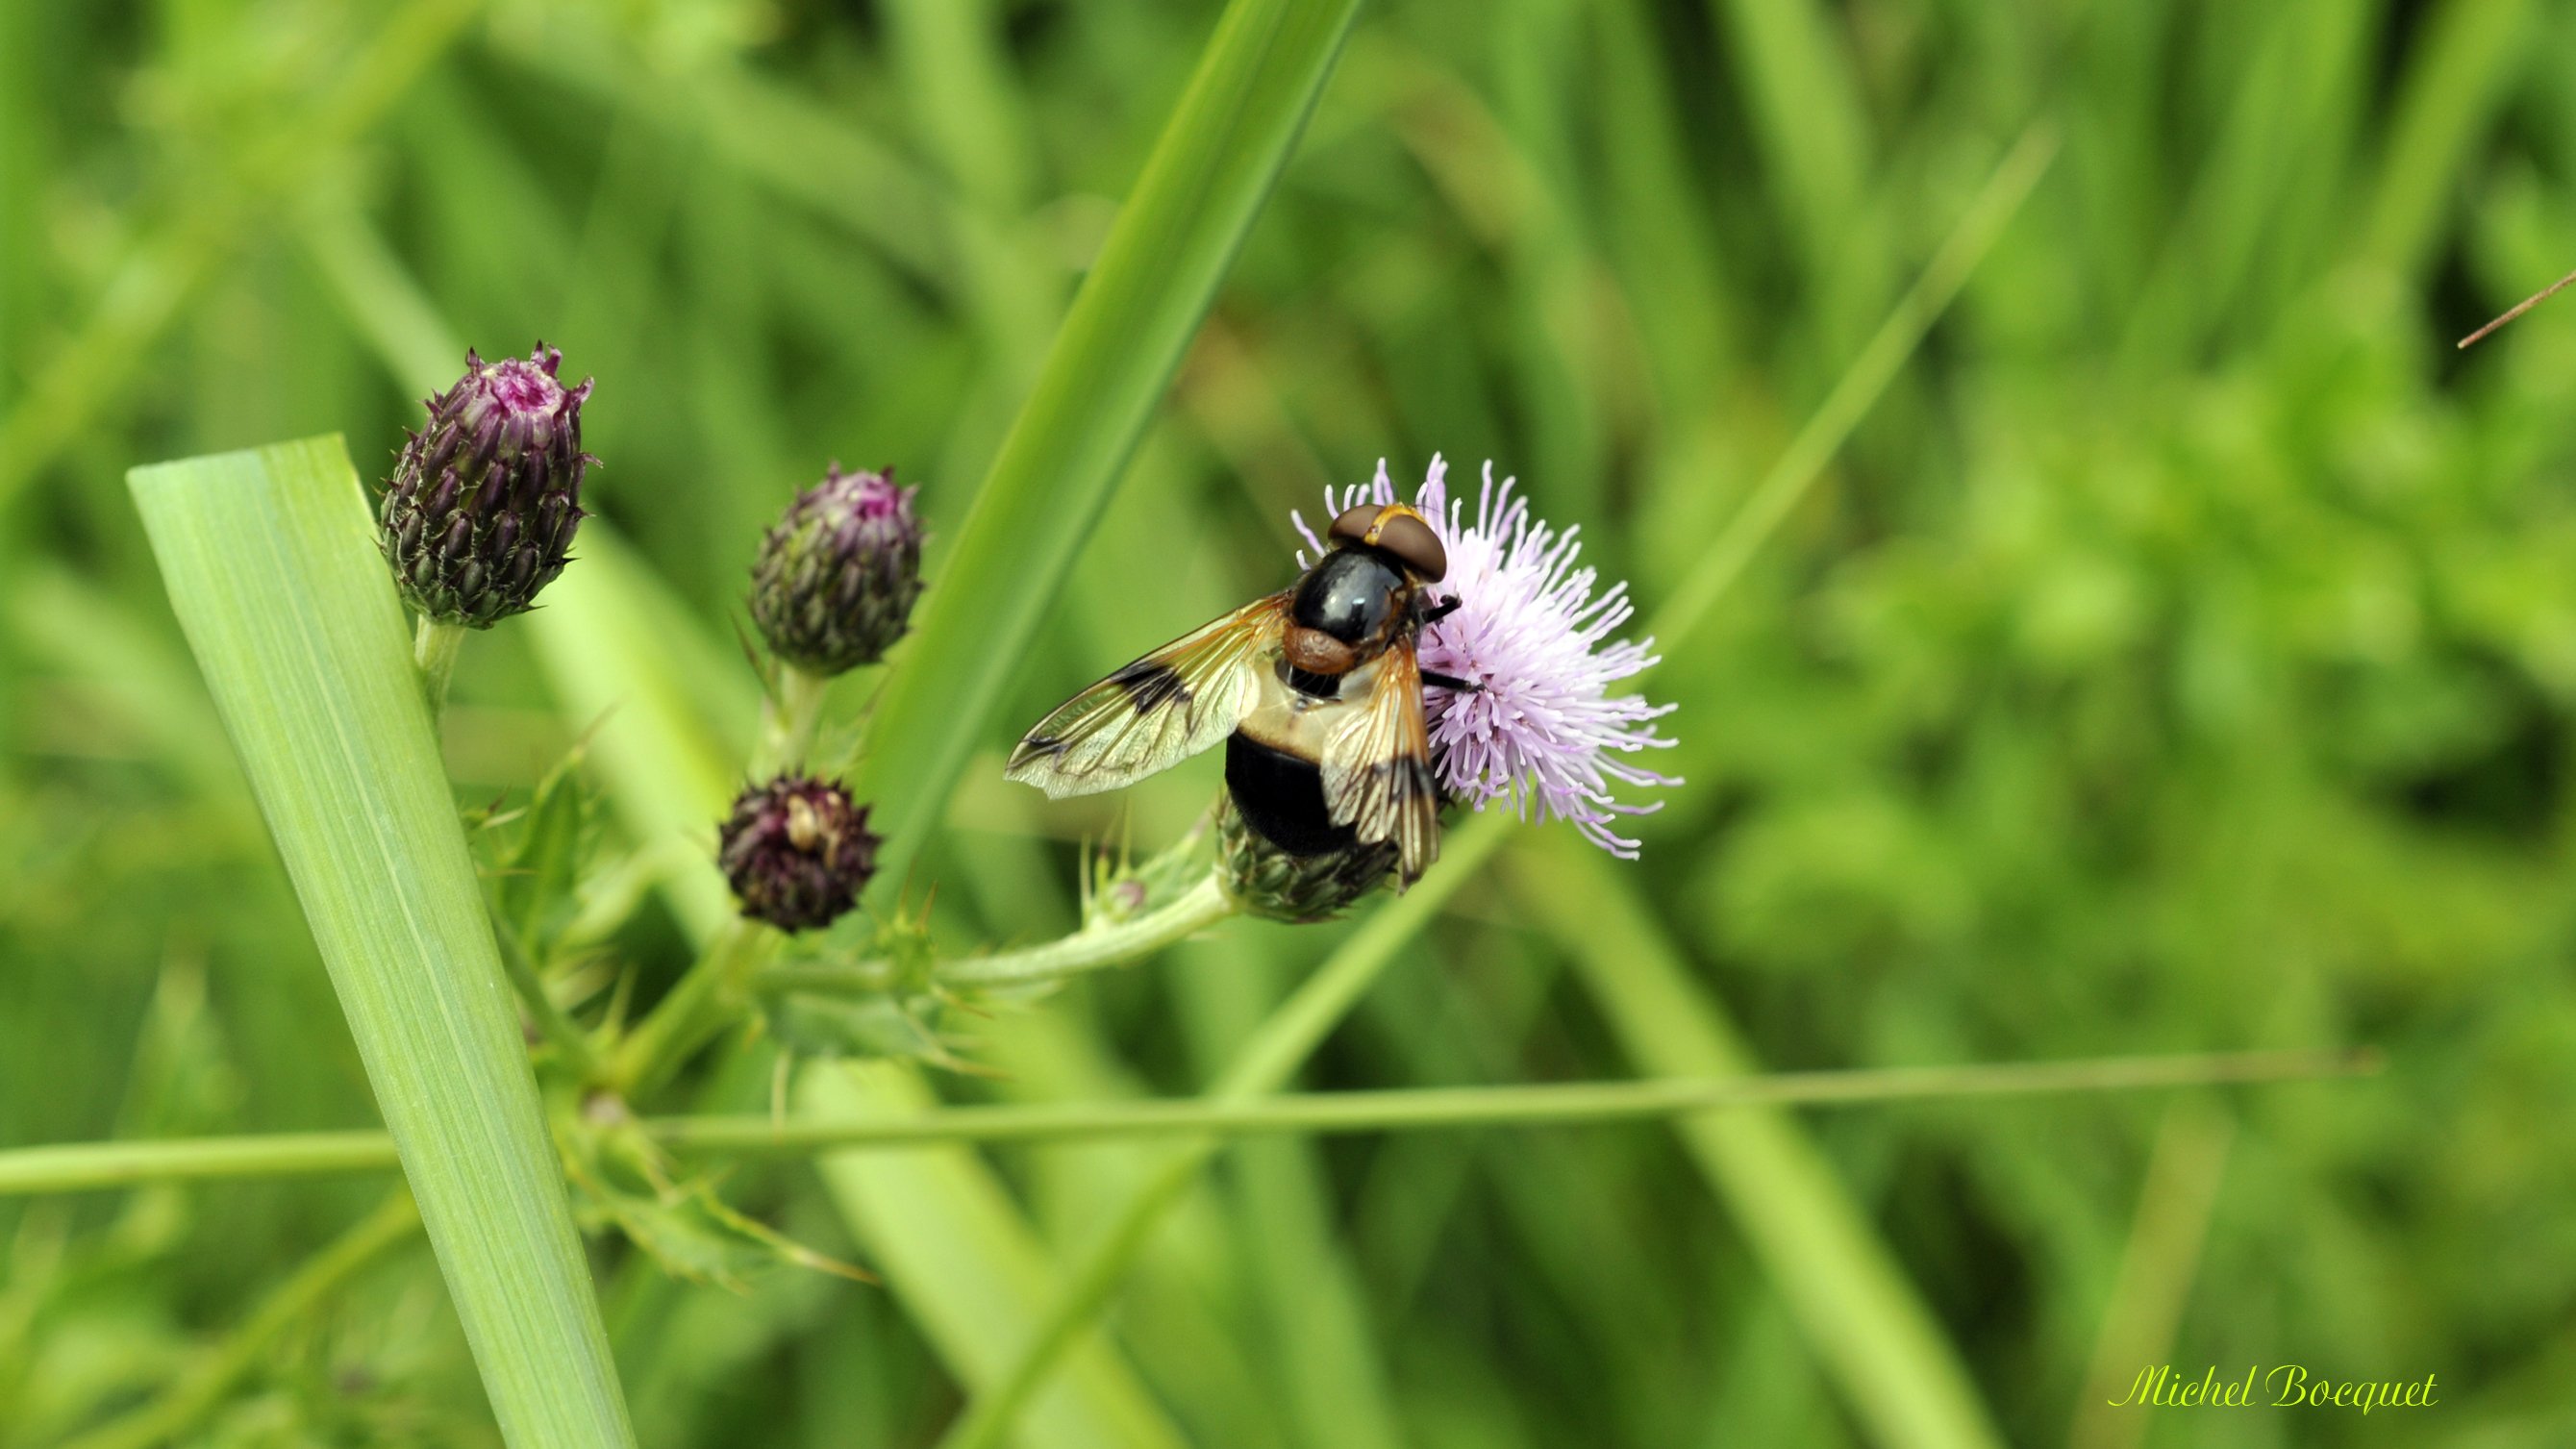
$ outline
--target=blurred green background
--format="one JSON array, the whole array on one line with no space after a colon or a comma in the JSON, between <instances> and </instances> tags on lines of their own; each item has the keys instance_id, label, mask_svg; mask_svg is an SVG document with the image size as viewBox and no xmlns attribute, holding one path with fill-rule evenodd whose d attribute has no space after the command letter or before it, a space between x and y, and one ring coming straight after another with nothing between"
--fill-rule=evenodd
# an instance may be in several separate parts
<instances>
[{"instance_id":1,"label":"blurred green background","mask_svg":"<svg viewBox=\"0 0 2576 1449\"><path fill-rule=\"evenodd\" d=\"M1107 1324L1162 1433L1210 1446L1901 1443L1755 1220L1847 1203L1930 1311L2001 1443L2564 1445L2576 1428L2576 1051L2569 760L2576 693L2576 301L2545 308L2466 355L2450 341L2576 261L2576 9L2500 0L2140 5L2101 0L1393 0L1366 8L1311 127L924 862L944 945L1040 939L1074 924L1074 840L1128 821L1139 846L1179 836L1216 782L1208 762L1082 810L998 782L1008 739L1069 689L1289 573L1288 511L1373 468L1496 462L1652 612L1686 576L2026 127L2052 126L2059 155L1956 304L1710 622L1651 678L1685 777L1620 875L1649 909L1589 937L1558 828L1521 837L1398 962L1304 1077L1313 1089L1607 1077L1671 1070L1604 1010L1602 988L1638 941L1683 963L1692 1003L1776 1069L2373 1042L2390 1068L2370 1082L1839 1111L1796 1127L1832 1167L1803 1201L1659 1126L1267 1141L1229 1149L1151 1244ZM373 1124L362 1076L308 938L173 624L121 481L133 463L336 430L379 469L458 348L562 347L568 375L594 375L591 503L685 604L702 636L670 638L715 724L736 724L752 678L731 645L760 528L828 460L896 467L953 535L1069 297L1216 19L1204 0L163 1L0 5L0 1144ZM0 1202L0 1446L51 1445L191 1365L380 1186L332 1180ZM874 1289L782 1269L736 1295L601 1247L603 1298L647 1446L930 1444L962 1401L935 1282ZM1247 924L973 1029L989 1078L935 1077L954 1101L1190 1093L1346 930ZM495 1443L428 1254L413 1246L291 1332L191 1442L250 1445ZM588 728L522 627L468 650L446 741L463 799L512 799ZM2162 1363L2441 1382L2434 1410L2086 1410ZM1048 1253L1071 1256L1151 1159L1135 1145L985 1153ZM882 1225L839 1214L810 1167L739 1171L728 1195L808 1242L874 1264ZM648 993L687 962L681 925L651 898L617 939ZM704 1100L758 1105L769 1065L755 1049ZM1085 1442L1038 1413L1020 1443Z\"/></svg>"}]
</instances>

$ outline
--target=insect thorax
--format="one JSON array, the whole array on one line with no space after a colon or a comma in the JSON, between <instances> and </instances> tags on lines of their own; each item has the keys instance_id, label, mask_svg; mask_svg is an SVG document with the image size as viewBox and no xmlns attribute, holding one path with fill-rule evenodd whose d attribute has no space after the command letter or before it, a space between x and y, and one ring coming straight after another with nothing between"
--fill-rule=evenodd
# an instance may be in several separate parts
<instances>
[{"instance_id":1,"label":"insect thorax","mask_svg":"<svg viewBox=\"0 0 2576 1449\"><path fill-rule=\"evenodd\" d=\"M1398 567L1367 548L1344 547L1330 552L1300 580L1290 610L1291 623L1318 631L1357 647L1382 640L1400 620L1413 588L1408 576Z\"/></svg>"}]
</instances>

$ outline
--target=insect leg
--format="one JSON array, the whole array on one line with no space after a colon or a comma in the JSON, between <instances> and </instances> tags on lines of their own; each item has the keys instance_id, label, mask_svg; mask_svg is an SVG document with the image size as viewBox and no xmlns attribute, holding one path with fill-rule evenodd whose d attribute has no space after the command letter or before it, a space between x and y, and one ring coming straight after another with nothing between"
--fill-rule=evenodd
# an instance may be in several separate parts
<instances>
[{"instance_id":1,"label":"insect leg","mask_svg":"<svg viewBox=\"0 0 2576 1449\"><path fill-rule=\"evenodd\" d=\"M1484 685L1429 669L1422 669L1419 674L1423 684L1445 688L1456 692L1471 693L1482 692Z\"/></svg>"}]
</instances>

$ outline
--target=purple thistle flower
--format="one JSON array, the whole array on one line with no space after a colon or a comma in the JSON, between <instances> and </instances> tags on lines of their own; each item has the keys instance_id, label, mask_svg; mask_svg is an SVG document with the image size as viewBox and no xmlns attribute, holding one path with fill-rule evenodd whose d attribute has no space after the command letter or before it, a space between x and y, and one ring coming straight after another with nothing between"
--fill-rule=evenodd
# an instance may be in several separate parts
<instances>
[{"instance_id":1,"label":"purple thistle flower","mask_svg":"<svg viewBox=\"0 0 2576 1449\"><path fill-rule=\"evenodd\" d=\"M922 587L920 573L923 531L912 506L917 488L895 486L891 469L845 473L835 460L824 479L797 497L765 537L754 565L750 607L754 620L777 654L797 666L826 678L875 661L903 634Z\"/></svg>"},{"instance_id":2,"label":"purple thistle flower","mask_svg":"<svg viewBox=\"0 0 2576 1449\"><path fill-rule=\"evenodd\" d=\"M429 423L408 438L379 506L378 543L408 604L435 621L484 628L531 607L535 595L562 572L580 520L579 490L585 468L598 461L582 451L580 413L593 388L588 379L568 391L557 379L560 353L539 343L527 360L508 358L489 364L469 350L465 374L452 388L428 400Z\"/></svg>"},{"instance_id":3,"label":"purple thistle flower","mask_svg":"<svg viewBox=\"0 0 2576 1449\"><path fill-rule=\"evenodd\" d=\"M1595 597L1596 572L1578 565L1578 528L1556 529L1533 518L1510 478L1496 484L1489 461L1472 524L1445 485L1446 462L1435 456L1412 505L1433 525L1448 553L1448 574L1434 592L1455 594L1460 607L1424 633L1419 650L1423 668L1479 683L1474 693L1427 687L1424 696L1435 768L1447 793L1479 810L1500 798L1522 817L1571 819L1586 838L1619 858L1635 858L1639 845L1611 828L1617 816L1650 813L1662 803L1632 804L1613 798L1613 783L1660 788L1681 783L1622 757L1674 742L1657 736L1651 722L1675 708L1609 692L1610 686L1658 662L1650 640L1602 642L1634 615L1623 581ZM1372 483L1326 490L1325 518L1358 504L1400 502L1382 459ZM1313 553L1299 553L1301 567L1325 550L1299 513L1294 523Z\"/></svg>"},{"instance_id":4,"label":"purple thistle flower","mask_svg":"<svg viewBox=\"0 0 2576 1449\"><path fill-rule=\"evenodd\" d=\"M875 854L883 839L867 829L868 806L854 804L846 789L835 781L788 773L746 788L735 800L729 818L720 825L719 862L739 900L743 914L791 933L825 926L853 907L857 896L874 873Z\"/></svg>"}]
</instances>

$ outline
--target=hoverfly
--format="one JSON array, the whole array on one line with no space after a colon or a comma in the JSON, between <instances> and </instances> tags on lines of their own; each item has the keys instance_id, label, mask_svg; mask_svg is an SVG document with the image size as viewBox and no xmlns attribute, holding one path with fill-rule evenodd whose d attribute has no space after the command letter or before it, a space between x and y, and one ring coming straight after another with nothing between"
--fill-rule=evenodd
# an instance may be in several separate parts
<instances>
[{"instance_id":1,"label":"hoverfly","mask_svg":"<svg viewBox=\"0 0 2576 1449\"><path fill-rule=\"evenodd\" d=\"M1400 884L1416 880L1436 857L1441 794L1430 763L1422 686L1475 689L1469 682L1421 669L1416 652L1421 631L1459 606L1455 597L1434 604L1428 590L1447 573L1444 545L1418 511L1401 504L1365 504L1342 511L1327 530L1328 551L1291 588L1253 601L1115 671L1051 712L1017 744L1005 775L1059 798L1121 788L1226 741L1226 785L1245 824L1290 855L1314 856L1366 843L1393 842Z\"/></svg>"}]
</instances>

